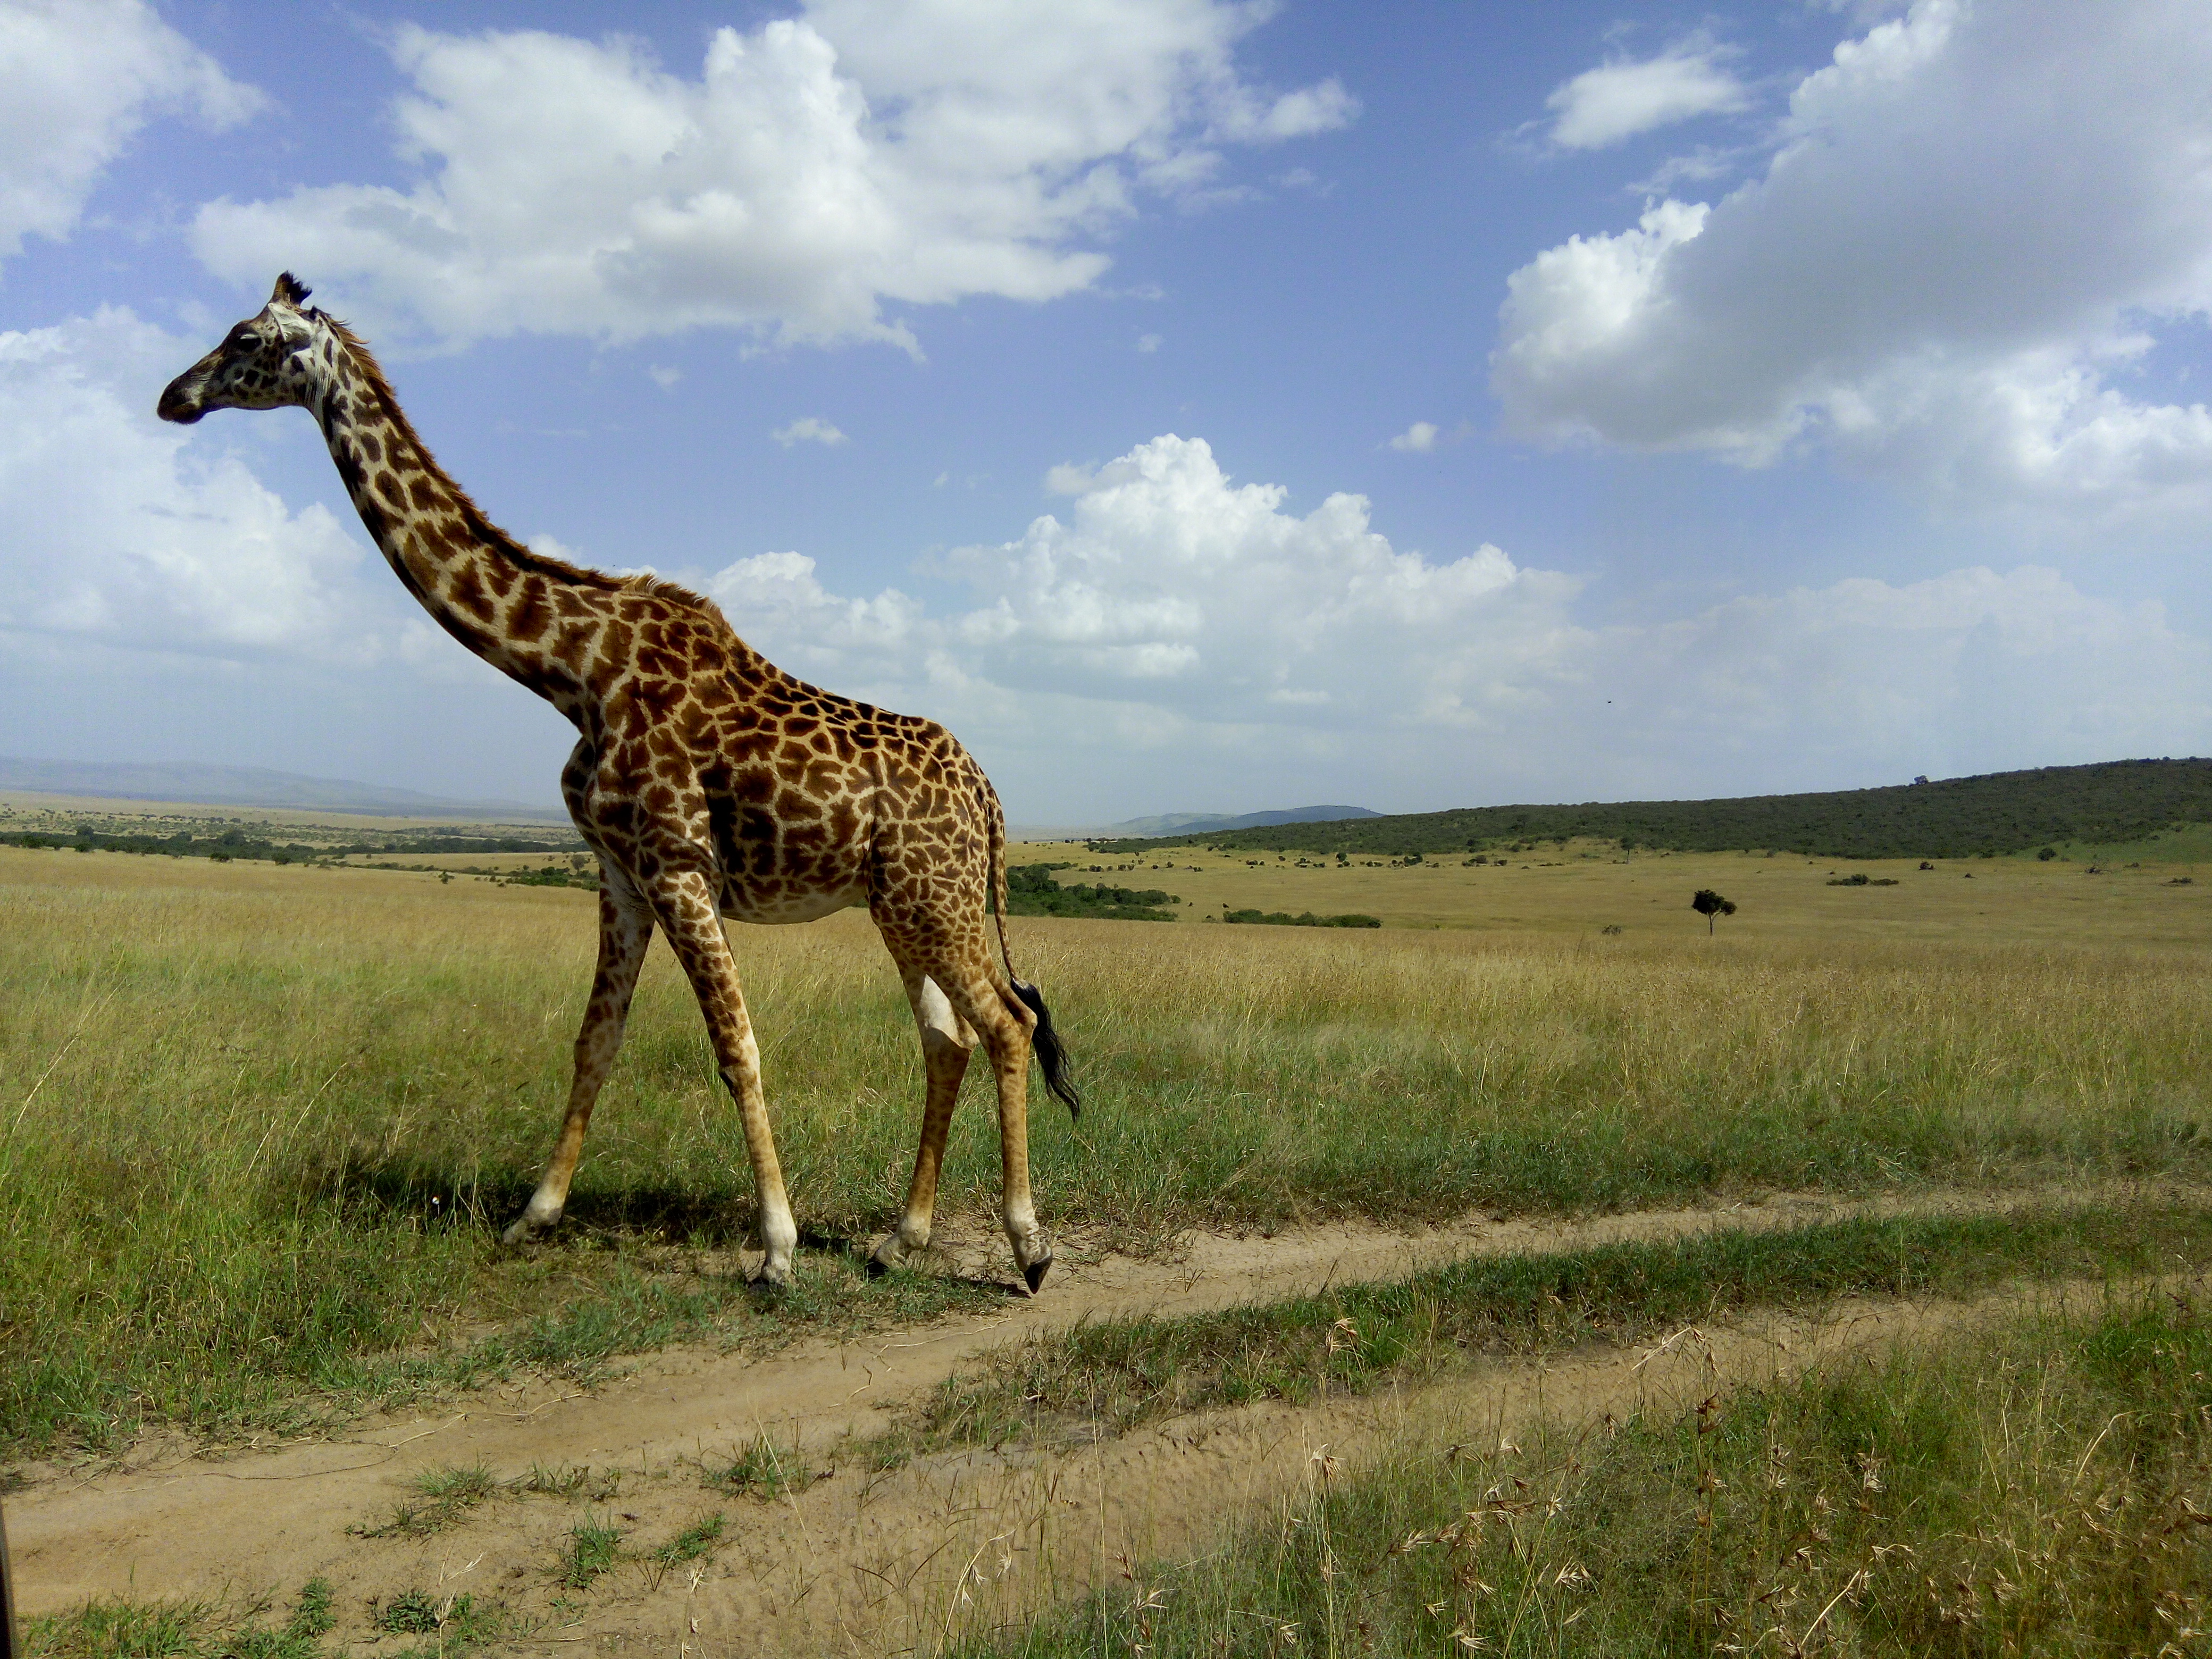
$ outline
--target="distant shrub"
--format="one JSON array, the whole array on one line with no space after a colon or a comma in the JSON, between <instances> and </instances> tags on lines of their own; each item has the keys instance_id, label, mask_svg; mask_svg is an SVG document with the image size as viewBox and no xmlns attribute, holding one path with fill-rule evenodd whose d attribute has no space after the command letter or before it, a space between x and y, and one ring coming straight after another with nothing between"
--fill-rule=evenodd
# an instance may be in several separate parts
<instances>
[{"instance_id":1,"label":"distant shrub","mask_svg":"<svg viewBox=\"0 0 2212 1659\"><path fill-rule=\"evenodd\" d=\"M586 874L576 870L550 866L540 869L520 871L508 875L504 878L508 885L596 888L599 884L596 873Z\"/></svg>"},{"instance_id":2,"label":"distant shrub","mask_svg":"<svg viewBox=\"0 0 2212 1659\"><path fill-rule=\"evenodd\" d=\"M1042 863L1008 868L1008 912L1012 915L1068 916L1114 920L1173 921L1174 913L1162 907L1180 903L1178 896L1159 890L1138 890L1102 884L1063 886L1054 878L1054 871L1073 868L1073 865Z\"/></svg>"},{"instance_id":3,"label":"distant shrub","mask_svg":"<svg viewBox=\"0 0 2212 1659\"><path fill-rule=\"evenodd\" d=\"M1357 913L1321 917L1311 912L1306 912L1294 916L1284 912L1264 913L1256 909L1224 911L1221 919L1224 922L1254 925L1364 928L1380 928L1382 925L1379 917Z\"/></svg>"}]
</instances>

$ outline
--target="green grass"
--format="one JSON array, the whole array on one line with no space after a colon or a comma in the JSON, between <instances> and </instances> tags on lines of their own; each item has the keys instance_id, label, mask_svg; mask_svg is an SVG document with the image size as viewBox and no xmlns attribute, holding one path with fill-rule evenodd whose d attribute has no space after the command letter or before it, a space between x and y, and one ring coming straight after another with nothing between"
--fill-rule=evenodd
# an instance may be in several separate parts
<instances>
[{"instance_id":1,"label":"green grass","mask_svg":"<svg viewBox=\"0 0 2212 1659\"><path fill-rule=\"evenodd\" d=\"M321 1639L333 1626L331 1586L325 1579L308 1580L289 1617L278 1626L258 1622L258 1604L233 1616L217 1604L190 1601L144 1603L119 1600L94 1600L70 1612L30 1621L24 1632L27 1651L43 1659L318 1659Z\"/></svg>"},{"instance_id":2,"label":"green grass","mask_svg":"<svg viewBox=\"0 0 2212 1659\"><path fill-rule=\"evenodd\" d=\"M737 934L785 1166L805 1238L797 1291L770 1304L738 1282L732 1254L753 1212L744 1151L686 987L656 948L560 1235L543 1250L505 1252L495 1240L533 1184L557 1121L593 944L583 895L341 872L0 852L0 1447L112 1446L153 1421L217 1437L293 1428L534 1367L588 1378L609 1358L684 1339L758 1345L990 1304L997 1291L911 1273L868 1284L856 1256L892 1218L910 1165L922 1080L910 1016L878 944L860 918ZM2087 1175L2212 1173L2212 985L2194 953L2114 948L1572 943L1299 928L1133 929L1076 922L1017 922L1017 966L1047 989L1087 1097L1080 1126L1040 1103L1030 1144L1046 1225L1141 1249L1193 1223L1249 1227L1350 1214L1400 1222L1491 1212L1569 1214L1805 1187L1850 1193L1939 1181L1998 1185ZM942 1207L974 1218L995 1207L999 1154L979 1066L949 1145Z\"/></svg>"},{"instance_id":3,"label":"green grass","mask_svg":"<svg viewBox=\"0 0 2212 1659\"><path fill-rule=\"evenodd\" d=\"M572 1528L568 1543L554 1571L554 1582L565 1589L588 1589L599 1578L615 1568L622 1558L622 1529L603 1521L585 1520Z\"/></svg>"},{"instance_id":4,"label":"green grass","mask_svg":"<svg viewBox=\"0 0 2212 1659\"><path fill-rule=\"evenodd\" d=\"M441 1598L419 1589L410 1589L380 1605L372 1620L376 1628L386 1635L429 1637L431 1642L406 1649L392 1659L442 1659L474 1650L509 1633L514 1622L505 1606L494 1601L480 1601L471 1594L450 1594ZM314 1659L311 1654L300 1656L298 1659Z\"/></svg>"},{"instance_id":5,"label":"green grass","mask_svg":"<svg viewBox=\"0 0 2212 1659\"><path fill-rule=\"evenodd\" d=\"M373 1620L376 1628L389 1634L404 1635L434 1633L442 1620L440 1601L417 1588L402 1593L378 1607Z\"/></svg>"},{"instance_id":6,"label":"green grass","mask_svg":"<svg viewBox=\"0 0 2212 1659\"><path fill-rule=\"evenodd\" d=\"M2129 839L2067 837L2047 842L2059 857L2080 865L2094 865L2109 869L2123 866L2132 861L2152 865L2212 863L2212 823L2184 823L2167 826ZM2014 855L2031 858L2036 854L2032 849Z\"/></svg>"},{"instance_id":7,"label":"green grass","mask_svg":"<svg viewBox=\"0 0 2212 1659\"><path fill-rule=\"evenodd\" d=\"M30 1621L24 1637L28 1652L59 1659L165 1659L202 1652L198 1638L204 1614L196 1605L182 1603L149 1604L100 1599L66 1613Z\"/></svg>"},{"instance_id":8,"label":"green grass","mask_svg":"<svg viewBox=\"0 0 2212 1659\"><path fill-rule=\"evenodd\" d=\"M480 1462L473 1465L421 1471L410 1483L418 1501L398 1505L390 1519L377 1527L352 1527L349 1530L362 1537L425 1536L445 1529L496 1494L501 1487L487 1466Z\"/></svg>"},{"instance_id":9,"label":"green grass","mask_svg":"<svg viewBox=\"0 0 2212 1659\"><path fill-rule=\"evenodd\" d=\"M1016 1632L969 1643L969 1656L1156 1655L1158 1659L1364 1653L1514 1656L1867 1655L2200 1656L2212 1650L2212 1320L2192 1301L2117 1298L2095 1317L2030 1316L1944 1344L1831 1362L1799 1378L1611 1425L1555 1420L1509 1445L1477 1422L1438 1421L1363 1471L1316 1464L1272 1524L1250 1527L1198 1562L1133 1568L1128 1580Z\"/></svg>"},{"instance_id":10,"label":"green grass","mask_svg":"<svg viewBox=\"0 0 2212 1659\"><path fill-rule=\"evenodd\" d=\"M725 1517L717 1511L705 1515L690 1525L674 1538L651 1552L651 1560L664 1568L690 1562L710 1555L721 1540L726 1526Z\"/></svg>"},{"instance_id":11,"label":"green grass","mask_svg":"<svg viewBox=\"0 0 2212 1659\"><path fill-rule=\"evenodd\" d=\"M778 1447L764 1429L725 1466L707 1471L704 1482L712 1488L734 1495L774 1499L805 1488L815 1479L813 1469L803 1460L795 1443Z\"/></svg>"},{"instance_id":12,"label":"green grass","mask_svg":"<svg viewBox=\"0 0 2212 1659\"><path fill-rule=\"evenodd\" d=\"M1548 1350L1595 1338L1627 1342L1747 1306L1805 1308L1848 1295L1967 1294L2008 1279L2130 1274L2212 1264L2212 1210L2154 1205L2030 1210L1995 1216L1855 1220L1772 1231L1723 1231L1662 1243L1609 1244L1570 1252L1469 1259L1393 1281L1346 1285L1314 1296L1188 1316L1104 1320L1034 1339L946 1382L866 1452L879 1466L955 1445L993 1445L1028 1437L1125 1432L1139 1424L1192 1411L1275 1399L1296 1403L1428 1378L1476 1353Z\"/></svg>"},{"instance_id":13,"label":"green grass","mask_svg":"<svg viewBox=\"0 0 2212 1659\"><path fill-rule=\"evenodd\" d=\"M874 1328L999 1304L1000 1293L960 1281L912 1276L878 1284L857 1263L834 1256L813 1260L799 1290L767 1301L726 1269L686 1280L655 1274L633 1263L611 1262L575 1297L547 1273L552 1308L485 1339L442 1343L430 1352L393 1352L388 1345L410 1334L402 1320L417 1309L447 1313L455 1304L434 1284L410 1283L384 1261L363 1264L356 1307L344 1304L349 1287L333 1285L325 1294L335 1306L289 1309L272 1299L193 1351L174 1338L137 1357L49 1351L0 1380L0 1403L20 1444L38 1445L64 1435L94 1449L115 1444L149 1419L179 1422L219 1437L262 1428L298 1431L378 1407L391 1407L533 1370L591 1383L612 1358L701 1338L769 1348L805 1333ZM283 1267L296 1273L317 1243L343 1261L379 1239L376 1229L367 1238L290 1237L261 1243L260 1253L289 1248L300 1254ZM395 1516L390 1524L402 1530L433 1529L450 1518L450 1505L434 1504ZM462 1263L471 1266L491 1252L486 1240L463 1236Z\"/></svg>"}]
</instances>

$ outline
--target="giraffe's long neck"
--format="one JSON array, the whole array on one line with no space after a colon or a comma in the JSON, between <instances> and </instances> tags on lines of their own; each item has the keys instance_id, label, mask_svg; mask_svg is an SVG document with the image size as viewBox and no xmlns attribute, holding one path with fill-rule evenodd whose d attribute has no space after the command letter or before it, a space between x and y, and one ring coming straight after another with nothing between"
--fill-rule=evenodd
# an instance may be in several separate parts
<instances>
[{"instance_id":1,"label":"giraffe's long neck","mask_svg":"<svg viewBox=\"0 0 2212 1659\"><path fill-rule=\"evenodd\" d=\"M441 627L478 656L552 702L574 720L590 697L574 625L599 606L576 603L583 592L604 593L618 581L532 553L493 524L437 464L412 429L375 362L359 342L325 320L330 349L317 349L323 366L314 412L339 473L364 525L400 580Z\"/></svg>"}]
</instances>

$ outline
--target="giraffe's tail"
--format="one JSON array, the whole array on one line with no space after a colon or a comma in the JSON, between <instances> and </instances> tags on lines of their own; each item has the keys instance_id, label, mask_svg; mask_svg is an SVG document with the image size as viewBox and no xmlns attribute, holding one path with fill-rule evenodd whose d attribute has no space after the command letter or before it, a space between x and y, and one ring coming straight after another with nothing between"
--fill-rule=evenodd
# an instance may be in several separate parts
<instances>
[{"instance_id":1,"label":"giraffe's tail","mask_svg":"<svg viewBox=\"0 0 2212 1659\"><path fill-rule=\"evenodd\" d=\"M1037 1022L1033 1036L1033 1049L1042 1066L1048 1090L1066 1104L1073 1120L1080 1119L1081 1096L1068 1075L1066 1048L1056 1031L1041 993L1035 985L1016 979L1011 981L1017 995L1036 1014Z\"/></svg>"},{"instance_id":2,"label":"giraffe's tail","mask_svg":"<svg viewBox=\"0 0 2212 1659\"><path fill-rule=\"evenodd\" d=\"M1012 967L1005 921L1008 910L1005 817L994 790L985 781L983 787L987 812L992 894L1001 954L1011 989L1037 1020L1032 1039L1033 1051L1042 1069L1048 1089L1068 1108L1072 1119L1080 1119L1081 1097L1068 1073L1068 1053L1055 1029L1040 989L1018 977Z\"/></svg>"}]
</instances>

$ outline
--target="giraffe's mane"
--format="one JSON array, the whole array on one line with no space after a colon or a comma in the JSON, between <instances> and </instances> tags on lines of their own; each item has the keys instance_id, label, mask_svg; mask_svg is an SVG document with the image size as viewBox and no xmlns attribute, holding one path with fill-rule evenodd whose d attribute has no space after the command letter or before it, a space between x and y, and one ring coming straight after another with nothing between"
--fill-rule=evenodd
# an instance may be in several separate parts
<instances>
[{"instance_id":1,"label":"giraffe's mane","mask_svg":"<svg viewBox=\"0 0 2212 1659\"><path fill-rule=\"evenodd\" d=\"M386 418L407 437L425 465L435 471L452 492L470 529L521 568L562 582L607 591L627 591L648 595L697 611L728 629L728 621L711 599L649 573L622 576L580 566L535 551L490 521L468 495L437 463L407 418L386 377L364 339L342 320L318 308L307 313L327 325L351 356L355 366L379 402Z\"/></svg>"},{"instance_id":2,"label":"giraffe's mane","mask_svg":"<svg viewBox=\"0 0 2212 1659\"><path fill-rule=\"evenodd\" d=\"M646 594L700 611L727 626L726 619L714 601L696 591L649 572L642 572L618 580L621 586L633 592Z\"/></svg>"}]
</instances>

